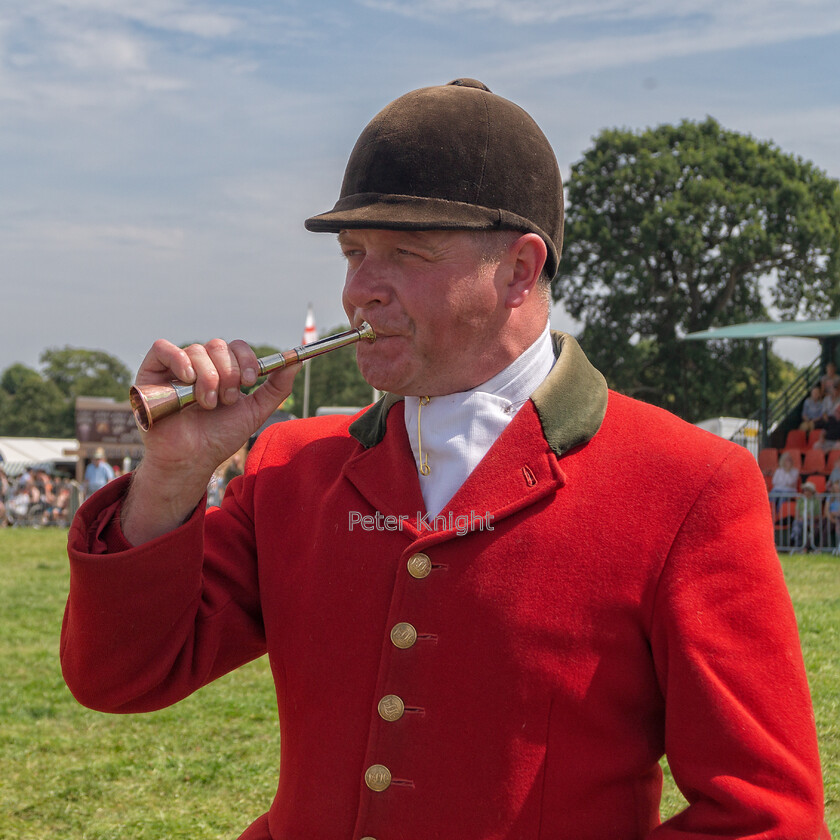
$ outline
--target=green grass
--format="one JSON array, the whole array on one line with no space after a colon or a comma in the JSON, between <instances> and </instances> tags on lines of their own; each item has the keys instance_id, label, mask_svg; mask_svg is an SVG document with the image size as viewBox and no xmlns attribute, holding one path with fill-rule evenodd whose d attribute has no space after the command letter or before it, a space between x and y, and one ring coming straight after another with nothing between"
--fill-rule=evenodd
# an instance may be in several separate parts
<instances>
[{"instance_id":1,"label":"green grass","mask_svg":"<svg viewBox=\"0 0 840 840\"><path fill-rule=\"evenodd\" d=\"M222 679L170 709L147 715L115 716L88 711L77 704L64 685L58 662L59 634L68 581L65 530L0 529L0 675L0 839L39 840L52 836L64 840L234 839L270 804L277 782L279 744L273 688L266 660L259 660Z\"/></svg>"},{"instance_id":2,"label":"green grass","mask_svg":"<svg viewBox=\"0 0 840 840\"><path fill-rule=\"evenodd\" d=\"M821 753L825 789L826 821L834 838L840 837L840 556L811 555L782 555L781 560L798 621L801 642L812 695ZM661 810L663 820L677 813L685 806L685 801L677 790L663 759L666 781Z\"/></svg>"},{"instance_id":3,"label":"green grass","mask_svg":"<svg viewBox=\"0 0 840 840\"><path fill-rule=\"evenodd\" d=\"M61 530L1 529L0 540L0 840L38 840L49 837L76 840L232 840L269 805L276 785L279 746L273 690L267 663L262 659L220 680L172 708L149 715L115 716L98 714L78 706L64 686L58 663L59 632L67 587L66 532ZM795 604L814 702L825 776L827 820L836 837L840 831L840 558L823 555L782 557L787 580ZM667 776L662 818L678 812L685 804Z\"/></svg>"}]
</instances>

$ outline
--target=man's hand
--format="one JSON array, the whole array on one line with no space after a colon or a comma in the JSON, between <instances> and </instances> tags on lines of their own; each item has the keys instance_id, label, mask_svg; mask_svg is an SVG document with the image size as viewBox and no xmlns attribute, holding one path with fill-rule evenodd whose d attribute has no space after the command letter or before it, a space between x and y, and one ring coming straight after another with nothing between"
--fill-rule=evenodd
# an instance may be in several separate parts
<instances>
[{"instance_id":1,"label":"man's hand","mask_svg":"<svg viewBox=\"0 0 840 840\"><path fill-rule=\"evenodd\" d=\"M290 392L295 374L300 366L296 365L273 372L261 387L245 397L239 385L252 386L257 380L259 369L255 354L245 342L215 340L181 349L164 339L155 342L141 365L136 378L136 385L160 384L176 379L195 386L197 404L157 422L145 435L145 453L122 510L121 525L125 537L135 545L171 531L188 518L203 495L209 480L217 466L240 449Z\"/></svg>"}]
</instances>

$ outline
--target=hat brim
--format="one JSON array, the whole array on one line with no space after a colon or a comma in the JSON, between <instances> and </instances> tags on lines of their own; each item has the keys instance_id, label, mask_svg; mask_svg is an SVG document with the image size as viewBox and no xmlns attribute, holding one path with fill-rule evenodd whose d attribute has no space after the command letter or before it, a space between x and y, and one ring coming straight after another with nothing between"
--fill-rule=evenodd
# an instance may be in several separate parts
<instances>
[{"instance_id":1,"label":"hat brim","mask_svg":"<svg viewBox=\"0 0 840 840\"><path fill-rule=\"evenodd\" d=\"M404 195L366 193L347 196L339 200L332 210L306 219L304 223L307 230L314 232L339 232L346 229L423 230L513 230L536 233L545 241L548 251L546 267L551 277L556 270L559 255L552 239L541 229L528 219L501 209L441 199Z\"/></svg>"}]
</instances>

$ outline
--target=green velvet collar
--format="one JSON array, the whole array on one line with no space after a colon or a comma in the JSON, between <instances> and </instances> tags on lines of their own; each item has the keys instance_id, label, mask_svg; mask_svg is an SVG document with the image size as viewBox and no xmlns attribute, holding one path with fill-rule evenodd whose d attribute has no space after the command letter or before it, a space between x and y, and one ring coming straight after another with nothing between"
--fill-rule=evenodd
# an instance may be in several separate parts
<instances>
[{"instance_id":1,"label":"green velvet collar","mask_svg":"<svg viewBox=\"0 0 840 840\"><path fill-rule=\"evenodd\" d=\"M591 439L600 427L606 411L607 399L607 384L602 374L593 367L574 338L564 333L552 332L552 339L557 360L548 376L531 397L537 412L547 442L558 457L574 447ZM391 408L404 397L388 393L349 426L350 434L366 448L371 448L381 441L385 433L387 416Z\"/></svg>"}]
</instances>

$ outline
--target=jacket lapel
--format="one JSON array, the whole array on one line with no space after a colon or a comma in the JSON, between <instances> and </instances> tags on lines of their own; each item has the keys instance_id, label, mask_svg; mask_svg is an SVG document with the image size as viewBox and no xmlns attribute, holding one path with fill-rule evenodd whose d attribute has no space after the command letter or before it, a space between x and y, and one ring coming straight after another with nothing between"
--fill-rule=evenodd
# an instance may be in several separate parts
<instances>
[{"instance_id":1,"label":"jacket lapel","mask_svg":"<svg viewBox=\"0 0 840 840\"><path fill-rule=\"evenodd\" d=\"M555 454L547 445L538 415L532 402L528 400L450 501L443 511L452 511L454 516L482 518L490 514L496 522L532 504L563 486L565 479Z\"/></svg>"},{"instance_id":2,"label":"jacket lapel","mask_svg":"<svg viewBox=\"0 0 840 840\"><path fill-rule=\"evenodd\" d=\"M375 510L385 515L407 515L413 522L424 507L416 467L405 429L402 399L389 394L384 397L359 419L368 418L368 424L362 426L362 433L371 439L370 447L362 450L346 462L343 469L344 474ZM352 434L357 421L349 427Z\"/></svg>"},{"instance_id":3,"label":"jacket lapel","mask_svg":"<svg viewBox=\"0 0 840 840\"><path fill-rule=\"evenodd\" d=\"M490 514L498 520L534 503L563 485L565 479L558 460L571 449L586 443L599 429L605 415L608 391L604 378L590 363L574 338L562 333L552 333L557 360L549 375L519 412L441 513L482 517ZM412 519L425 510L414 461L405 430L402 397L387 394L350 425L349 432L366 448L345 464L345 475L375 509L385 514L406 515Z\"/></svg>"}]
</instances>

